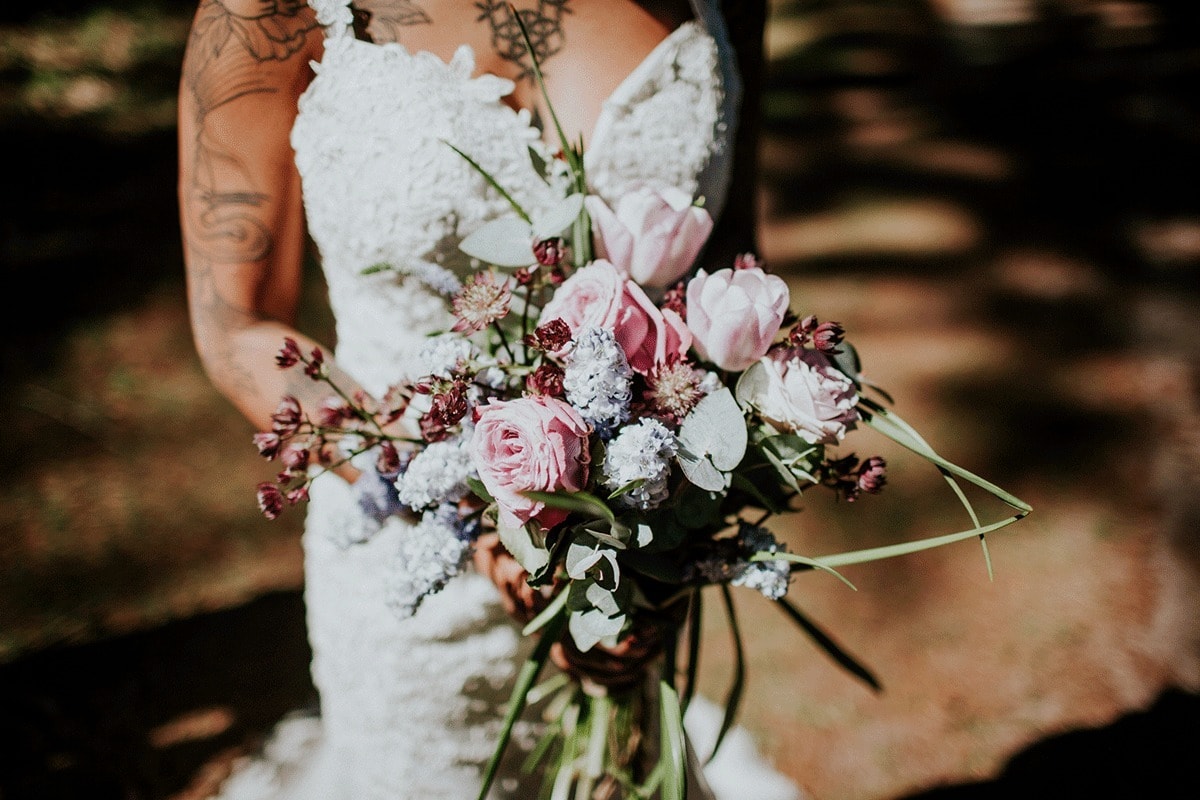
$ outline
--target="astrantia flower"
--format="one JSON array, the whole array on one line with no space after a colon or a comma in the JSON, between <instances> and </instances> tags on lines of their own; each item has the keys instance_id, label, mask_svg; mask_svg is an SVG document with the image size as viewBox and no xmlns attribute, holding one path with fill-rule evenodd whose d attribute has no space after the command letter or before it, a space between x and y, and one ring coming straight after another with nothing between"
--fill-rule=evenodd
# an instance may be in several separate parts
<instances>
[{"instance_id":1,"label":"astrantia flower","mask_svg":"<svg viewBox=\"0 0 1200 800\"><path fill-rule=\"evenodd\" d=\"M603 467L606 488L614 491L634 481L643 480L642 484L620 496L616 502L622 505L643 510L655 508L667 498L671 459L677 454L676 437L659 421L647 418L634 425L624 427L608 446Z\"/></svg>"},{"instance_id":2,"label":"astrantia flower","mask_svg":"<svg viewBox=\"0 0 1200 800\"><path fill-rule=\"evenodd\" d=\"M477 332L485 328L508 314L512 296L507 279L497 279L496 275L490 272L482 272L476 274L473 280L465 285L453 300L453 308L457 321L452 330L459 332Z\"/></svg>"},{"instance_id":3,"label":"astrantia flower","mask_svg":"<svg viewBox=\"0 0 1200 800\"><path fill-rule=\"evenodd\" d=\"M461 436L454 439L434 443L427 446L414 457L406 470L395 480L400 502L416 511L443 503L456 502L468 493L467 479L472 475L473 471L469 449L469 437Z\"/></svg>"},{"instance_id":4,"label":"astrantia flower","mask_svg":"<svg viewBox=\"0 0 1200 800\"><path fill-rule=\"evenodd\" d=\"M676 360L658 366L647 378L643 398L650 408L652 412L665 418L673 423L677 423L685 417L707 393L701 385L707 373L682 360Z\"/></svg>"},{"instance_id":5,"label":"astrantia flower","mask_svg":"<svg viewBox=\"0 0 1200 800\"><path fill-rule=\"evenodd\" d=\"M424 514L420 523L399 537L400 547L395 562L394 571L387 586L387 603L399 616L408 617L413 615L426 597L441 590L449 580L459 574L468 556L469 544L461 534L463 524L454 505L443 505Z\"/></svg>"},{"instance_id":6,"label":"astrantia flower","mask_svg":"<svg viewBox=\"0 0 1200 800\"><path fill-rule=\"evenodd\" d=\"M628 419L632 395L631 390L632 371L625 356L612 331L598 327L589 327L578 332L571 348L563 382L567 400L594 429L604 441L611 437L617 427Z\"/></svg>"}]
</instances>

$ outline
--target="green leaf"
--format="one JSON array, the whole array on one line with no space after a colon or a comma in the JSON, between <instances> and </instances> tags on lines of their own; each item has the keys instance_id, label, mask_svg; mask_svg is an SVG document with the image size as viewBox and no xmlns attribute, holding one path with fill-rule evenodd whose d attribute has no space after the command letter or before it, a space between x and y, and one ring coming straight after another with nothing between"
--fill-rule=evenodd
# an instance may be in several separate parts
<instances>
[{"instance_id":1,"label":"green leaf","mask_svg":"<svg viewBox=\"0 0 1200 800\"><path fill-rule=\"evenodd\" d=\"M612 523L616 522L615 515L609 506L592 494L585 492L548 492L528 491L521 494L526 497L551 507L582 514L590 518L600 518Z\"/></svg>"},{"instance_id":2,"label":"green leaf","mask_svg":"<svg viewBox=\"0 0 1200 800\"><path fill-rule=\"evenodd\" d=\"M702 616L703 596L701 591L697 589L690 594L687 621L688 655L685 690L680 706L686 711L695 693L700 655L702 636Z\"/></svg>"},{"instance_id":3,"label":"green leaf","mask_svg":"<svg viewBox=\"0 0 1200 800\"><path fill-rule=\"evenodd\" d=\"M608 500L614 500L634 490L639 488L645 484L646 478L638 478L623 485L608 495Z\"/></svg>"},{"instance_id":4,"label":"green leaf","mask_svg":"<svg viewBox=\"0 0 1200 800\"><path fill-rule=\"evenodd\" d=\"M843 341L838 347L839 352L830 357L834 366L858 386L862 385L861 370L861 361L856 349L848 341Z\"/></svg>"},{"instance_id":5,"label":"green leaf","mask_svg":"<svg viewBox=\"0 0 1200 800\"><path fill-rule=\"evenodd\" d=\"M560 590L548 605L522 629L522 636L529 636L546 626L559 615L567 604L569 592Z\"/></svg>"},{"instance_id":6,"label":"green leaf","mask_svg":"<svg viewBox=\"0 0 1200 800\"><path fill-rule=\"evenodd\" d=\"M677 693L666 681L660 681L661 747L660 760L665 763L662 784L662 800L685 800L687 791L686 764L686 750L682 714Z\"/></svg>"},{"instance_id":7,"label":"green leaf","mask_svg":"<svg viewBox=\"0 0 1200 800\"><path fill-rule=\"evenodd\" d=\"M677 458L688 480L699 487L713 491L721 491L729 486L728 473L737 467L744 457L748 443L748 434L743 413L728 388L723 388L702 399L682 423L677 437L680 447Z\"/></svg>"},{"instance_id":8,"label":"green leaf","mask_svg":"<svg viewBox=\"0 0 1200 800\"><path fill-rule=\"evenodd\" d=\"M785 509L779 505L776 501L768 497L751 481L740 472L736 472L731 475L733 486L749 494L757 500L761 505L765 509L773 514L777 514L782 513Z\"/></svg>"},{"instance_id":9,"label":"green leaf","mask_svg":"<svg viewBox=\"0 0 1200 800\"><path fill-rule=\"evenodd\" d=\"M560 615L547 625L529 657L523 664L510 697L506 714L496 746L484 772L483 782L476 800L485 800L493 783L516 722L524 708L530 691L548 658L552 645L558 641L564 622L564 616Z\"/></svg>"},{"instance_id":10,"label":"green leaf","mask_svg":"<svg viewBox=\"0 0 1200 800\"><path fill-rule=\"evenodd\" d=\"M819 647L844 669L861 680L877 693L882 691L882 685L871 671L852 656L786 598L777 598L776 603Z\"/></svg>"},{"instance_id":11,"label":"green leaf","mask_svg":"<svg viewBox=\"0 0 1200 800\"><path fill-rule=\"evenodd\" d=\"M481 480L473 476L467 477L467 483L472 493L486 504L490 505L495 502L493 498Z\"/></svg>"}]
</instances>

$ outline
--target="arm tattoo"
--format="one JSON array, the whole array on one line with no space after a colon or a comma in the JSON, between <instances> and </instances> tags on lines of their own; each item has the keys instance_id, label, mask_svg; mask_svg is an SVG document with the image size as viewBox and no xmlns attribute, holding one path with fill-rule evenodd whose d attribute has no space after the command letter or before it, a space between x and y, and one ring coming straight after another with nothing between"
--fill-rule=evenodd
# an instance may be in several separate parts
<instances>
[{"instance_id":1,"label":"arm tattoo","mask_svg":"<svg viewBox=\"0 0 1200 800\"><path fill-rule=\"evenodd\" d=\"M354 15L354 26L355 36L361 40L378 43L400 42L401 28L432 23L431 17L412 0L355 0L351 7Z\"/></svg>"},{"instance_id":2,"label":"arm tattoo","mask_svg":"<svg viewBox=\"0 0 1200 800\"><path fill-rule=\"evenodd\" d=\"M270 198L258 190L244 161L218 142L206 125L210 112L247 95L276 93L277 89L256 67L269 61L284 62L303 49L309 32L318 26L310 14L302 14L303 0L204 0L198 11L183 68L183 82L194 98L196 130L191 186L186 187L187 212L192 223L192 247L218 263L258 262L269 254L273 244L269 229L252 213Z\"/></svg>"},{"instance_id":3,"label":"arm tattoo","mask_svg":"<svg viewBox=\"0 0 1200 800\"><path fill-rule=\"evenodd\" d=\"M492 43L497 53L506 60L518 65L521 69L518 81L532 77L532 65L527 57L528 50L520 30L509 9L509 4L503 0L482 0L474 4L481 11L478 21L486 21L492 30ZM524 9L516 11L529 34L533 50L539 62L543 63L562 49L564 42L562 23L564 15L571 13L568 7L570 0L538 0L536 9Z\"/></svg>"}]
</instances>

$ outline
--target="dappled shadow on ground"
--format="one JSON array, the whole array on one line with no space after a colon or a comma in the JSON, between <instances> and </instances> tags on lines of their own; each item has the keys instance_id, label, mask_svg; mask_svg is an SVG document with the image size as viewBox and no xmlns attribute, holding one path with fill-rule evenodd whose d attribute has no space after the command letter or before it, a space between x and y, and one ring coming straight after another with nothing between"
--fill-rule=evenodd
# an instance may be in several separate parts
<instances>
[{"instance_id":1,"label":"dappled shadow on ground","mask_svg":"<svg viewBox=\"0 0 1200 800\"><path fill-rule=\"evenodd\" d=\"M316 701L306 666L310 656L305 633L303 602L298 592L270 594L240 607L170 623L148 631L74 647L53 648L0 667L0 793L7 800L155 800L176 795L193 783L203 765L226 762L256 741L281 715Z\"/></svg>"}]
</instances>

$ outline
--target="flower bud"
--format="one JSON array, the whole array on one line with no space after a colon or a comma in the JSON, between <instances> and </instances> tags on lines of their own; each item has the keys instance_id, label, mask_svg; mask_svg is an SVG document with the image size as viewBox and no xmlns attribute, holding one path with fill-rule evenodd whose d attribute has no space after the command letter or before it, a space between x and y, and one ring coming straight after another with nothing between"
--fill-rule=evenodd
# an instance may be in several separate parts
<instances>
[{"instance_id":1,"label":"flower bud","mask_svg":"<svg viewBox=\"0 0 1200 800\"><path fill-rule=\"evenodd\" d=\"M747 252L736 256L734 263L734 270L759 269L763 269L763 263L761 259L753 253Z\"/></svg>"},{"instance_id":2,"label":"flower bud","mask_svg":"<svg viewBox=\"0 0 1200 800\"><path fill-rule=\"evenodd\" d=\"M565 259L565 243L563 239L555 237L537 241L532 250L539 265L547 267L557 267Z\"/></svg>"},{"instance_id":3,"label":"flower bud","mask_svg":"<svg viewBox=\"0 0 1200 800\"><path fill-rule=\"evenodd\" d=\"M839 322L826 322L820 324L813 330L812 337L813 344L816 349L826 353L834 353L838 352L836 348L844 339L845 332Z\"/></svg>"},{"instance_id":4,"label":"flower bud","mask_svg":"<svg viewBox=\"0 0 1200 800\"><path fill-rule=\"evenodd\" d=\"M289 504L293 506L309 500L309 493L307 485L301 485L286 492L286 499Z\"/></svg>"},{"instance_id":5,"label":"flower bud","mask_svg":"<svg viewBox=\"0 0 1200 800\"><path fill-rule=\"evenodd\" d=\"M301 354L297 342L292 337L284 337L284 345L275 358L277 365L282 369L292 367L301 361Z\"/></svg>"},{"instance_id":6,"label":"flower bud","mask_svg":"<svg viewBox=\"0 0 1200 800\"><path fill-rule=\"evenodd\" d=\"M260 483L257 488L257 498L260 511L268 520L273 520L279 517L284 507L284 498L282 493L273 483Z\"/></svg>"},{"instance_id":7,"label":"flower bud","mask_svg":"<svg viewBox=\"0 0 1200 800\"><path fill-rule=\"evenodd\" d=\"M858 471L857 484L859 489L864 492L873 494L880 493L886 484L886 462L881 456L872 456L863 462Z\"/></svg>"},{"instance_id":8,"label":"flower bud","mask_svg":"<svg viewBox=\"0 0 1200 800\"><path fill-rule=\"evenodd\" d=\"M295 433L302 420L302 410L299 402L295 397L288 395L282 398L276 410L272 416L273 431L282 436L287 436Z\"/></svg>"},{"instance_id":9,"label":"flower bud","mask_svg":"<svg viewBox=\"0 0 1200 800\"><path fill-rule=\"evenodd\" d=\"M526 383L527 390L532 394L553 397L561 397L564 392L564 371L556 365L551 363L544 363L528 376Z\"/></svg>"},{"instance_id":10,"label":"flower bud","mask_svg":"<svg viewBox=\"0 0 1200 800\"><path fill-rule=\"evenodd\" d=\"M253 441L261 456L268 460L272 460L278 455L282 442L281 437L277 434L273 432L259 432L254 435Z\"/></svg>"},{"instance_id":11,"label":"flower bud","mask_svg":"<svg viewBox=\"0 0 1200 800\"><path fill-rule=\"evenodd\" d=\"M384 441L380 445L376 463L376 471L382 476L394 476L398 474L400 470L401 463L399 454L394 444L389 441Z\"/></svg>"},{"instance_id":12,"label":"flower bud","mask_svg":"<svg viewBox=\"0 0 1200 800\"><path fill-rule=\"evenodd\" d=\"M324 356L322 350L318 347L314 347L311 353L311 359L305 367L305 374L315 381L321 379L324 375Z\"/></svg>"}]
</instances>

